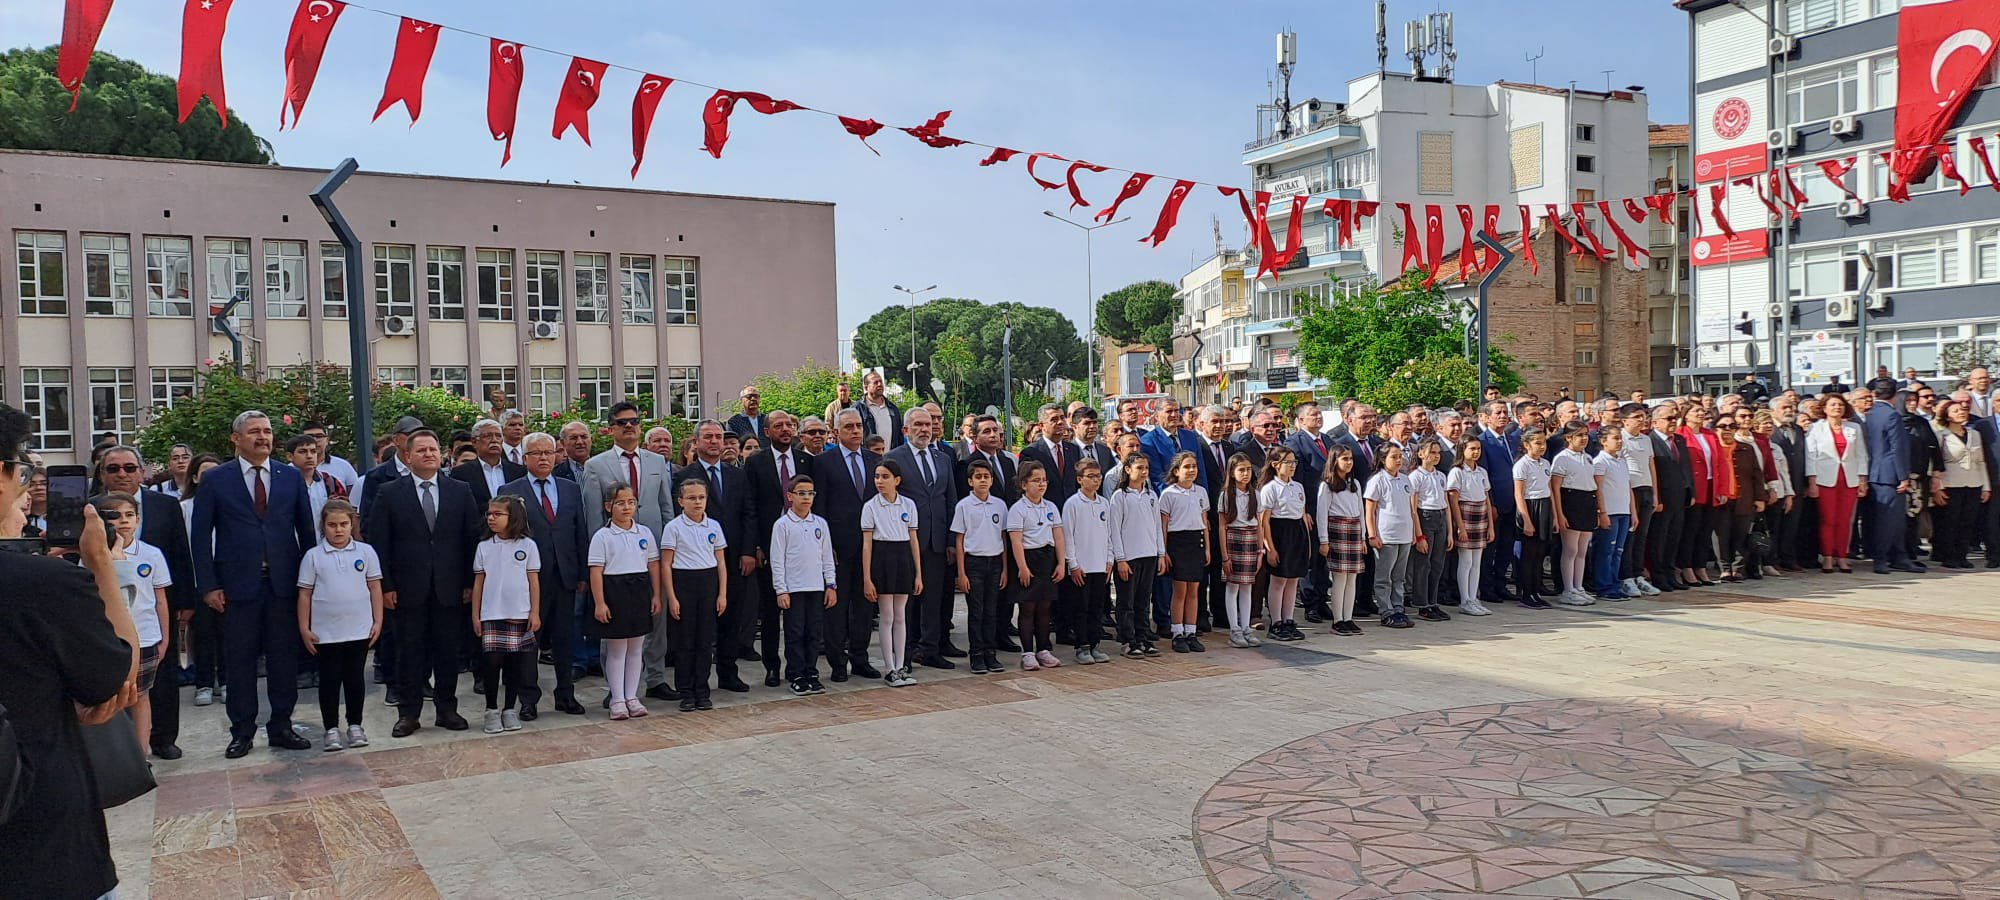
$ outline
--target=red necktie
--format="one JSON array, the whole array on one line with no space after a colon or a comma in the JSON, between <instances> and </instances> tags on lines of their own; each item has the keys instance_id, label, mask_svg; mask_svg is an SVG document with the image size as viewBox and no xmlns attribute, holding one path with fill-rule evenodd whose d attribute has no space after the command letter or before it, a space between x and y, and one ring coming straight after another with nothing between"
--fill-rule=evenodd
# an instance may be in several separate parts
<instances>
[{"instance_id":1,"label":"red necktie","mask_svg":"<svg viewBox=\"0 0 2000 900\"><path fill-rule=\"evenodd\" d=\"M638 469L636 465L636 452L624 451L623 454L627 461L628 467L628 475L631 487L637 496L639 489L639 476Z\"/></svg>"},{"instance_id":2,"label":"red necktie","mask_svg":"<svg viewBox=\"0 0 2000 900\"><path fill-rule=\"evenodd\" d=\"M267 492L263 477L264 468L260 466L253 466L253 500L255 513L261 518L265 516L267 509Z\"/></svg>"},{"instance_id":3,"label":"red necktie","mask_svg":"<svg viewBox=\"0 0 2000 900\"><path fill-rule=\"evenodd\" d=\"M548 494L548 487L546 478L537 481L541 498L541 504L545 514L552 524L556 518L555 510Z\"/></svg>"},{"instance_id":4,"label":"red necktie","mask_svg":"<svg viewBox=\"0 0 2000 900\"><path fill-rule=\"evenodd\" d=\"M1055 446L1057 467L1059 473L1066 473L1067 466L1065 444L1058 444Z\"/></svg>"}]
</instances>

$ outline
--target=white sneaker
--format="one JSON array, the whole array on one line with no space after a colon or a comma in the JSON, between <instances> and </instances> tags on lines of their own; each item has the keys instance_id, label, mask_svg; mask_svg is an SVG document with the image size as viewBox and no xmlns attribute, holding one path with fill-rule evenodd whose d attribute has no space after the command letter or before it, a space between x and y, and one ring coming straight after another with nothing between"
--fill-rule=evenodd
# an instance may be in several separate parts
<instances>
[{"instance_id":1,"label":"white sneaker","mask_svg":"<svg viewBox=\"0 0 2000 900\"><path fill-rule=\"evenodd\" d=\"M364 747L369 745L369 740L362 726L358 724L348 726L346 742L349 747Z\"/></svg>"},{"instance_id":2,"label":"white sneaker","mask_svg":"<svg viewBox=\"0 0 2000 900\"><path fill-rule=\"evenodd\" d=\"M1250 647L1261 647L1264 643L1257 634L1255 629L1251 628L1246 628L1243 633L1245 640Z\"/></svg>"},{"instance_id":3,"label":"white sneaker","mask_svg":"<svg viewBox=\"0 0 2000 900\"><path fill-rule=\"evenodd\" d=\"M1057 668L1063 665L1061 661L1049 650L1041 650L1036 654L1037 662L1044 668Z\"/></svg>"},{"instance_id":4,"label":"white sneaker","mask_svg":"<svg viewBox=\"0 0 2000 900\"><path fill-rule=\"evenodd\" d=\"M1033 671L1041 668L1033 652L1025 652L1022 654L1021 667L1022 671Z\"/></svg>"},{"instance_id":5,"label":"white sneaker","mask_svg":"<svg viewBox=\"0 0 2000 900\"><path fill-rule=\"evenodd\" d=\"M194 705L203 707L212 705L215 699L215 692L213 688L204 687L198 689L194 698Z\"/></svg>"},{"instance_id":6,"label":"white sneaker","mask_svg":"<svg viewBox=\"0 0 2000 900\"><path fill-rule=\"evenodd\" d=\"M1483 616L1492 614L1491 610L1483 605L1480 601L1475 599L1462 601L1459 608L1460 612L1466 615L1477 616Z\"/></svg>"},{"instance_id":7,"label":"white sneaker","mask_svg":"<svg viewBox=\"0 0 2000 900\"><path fill-rule=\"evenodd\" d=\"M1662 592L1644 577L1634 579L1641 593L1645 596L1659 596Z\"/></svg>"},{"instance_id":8,"label":"white sneaker","mask_svg":"<svg viewBox=\"0 0 2000 900\"><path fill-rule=\"evenodd\" d=\"M322 752L336 752L344 749L340 731L336 729L326 729L324 737Z\"/></svg>"},{"instance_id":9,"label":"white sneaker","mask_svg":"<svg viewBox=\"0 0 2000 900\"><path fill-rule=\"evenodd\" d=\"M509 709L502 711L501 717L503 731L521 731L523 727L517 711L513 709Z\"/></svg>"},{"instance_id":10,"label":"white sneaker","mask_svg":"<svg viewBox=\"0 0 2000 900\"><path fill-rule=\"evenodd\" d=\"M1636 577L1625 579L1621 582L1620 586L1624 594L1630 597L1641 596L1643 592L1638 586Z\"/></svg>"},{"instance_id":11,"label":"white sneaker","mask_svg":"<svg viewBox=\"0 0 2000 900\"><path fill-rule=\"evenodd\" d=\"M482 731L487 734L500 734L504 729L501 711L497 709L485 710Z\"/></svg>"},{"instance_id":12,"label":"white sneaker","mask_svg":"<svg viewBox=\"0 0 2000 900\"><path fill-rule=\"evenodd\" d=\"M1571 590L1559 595L1558 602L1564 605L1575 606L1584 606L1595 605L1596 599L1579 590Z\"/></svg>"}]
</instances>

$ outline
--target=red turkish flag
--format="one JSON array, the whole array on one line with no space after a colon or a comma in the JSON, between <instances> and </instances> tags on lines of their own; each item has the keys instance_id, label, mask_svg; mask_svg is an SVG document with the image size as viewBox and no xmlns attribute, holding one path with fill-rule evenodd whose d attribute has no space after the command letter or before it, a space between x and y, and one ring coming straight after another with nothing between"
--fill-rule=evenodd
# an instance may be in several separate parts
<instances>
[{"instance_id":1,"label":"red turkish flag","mask_svg":"<svg viewBox=\"0 0 2000 900\"><path fill-rule=\"evenodd\" d=\"M1106 171L1105 167L1078 160L1068 167L1065 178L1066 186L1073 201L1070 211L1080 206L1089 207L1090 203L1082 197L1076 179L1079 170L1086 170L1099 173Z\"/></svg>"},{"instance_id":2,"label":"red turkish flag","mask_svg":"<svg viewBox=\"0 0 2000 900\"><path fill-rule=\"evenodd\" d=\"M1443 213L1440 205L1425 205L1424 268L1426 272L1425 287L1431 287L1437 279L1442 260L1442 252L1445 240Z\"/></svg>"},{"instance_id":3,"label":"red turkish flag","mask_svg":"<svg viewBox=\"0 0 2000 900\"><path fill-rule=\"evenodd\" d=\"M489 80L487 104L487 117L490 134L494 140L504 142L502 166L511 160L511 145L515 134L519 96L524 78L524 61L518 43L492 38L489 49Z\"/></svg>"},{"instance_id":4,"label":"red turkish flag","mask_svg":"<svg viewBox=\"0 0 2000 900\"><path fill-rule=\"evenodd\" d=\"M1648 210L1639 200L1627 198L1622 201L1627 214L1634 224L1645 224L1650 214Z\"/></svg>"},{"instance_id":5,"label":"red turkish flag","mask_svg":"<svg viewBox=\"0 0 2000 900\"><path fill-rule=\"evenodd\" d=\"M1303 220L1307 203L1310 198L1304 194L1292 196L1285 249L1277 254L1272 265L1273 271L1289 264L1297 255L1303 245Z\"/></svg>"},{"instance_id":6,"label":"red turkish flag","mask_svg":"<svg viewBox=\"0 0 2000 900\"><path fill-rule=\"evenodd\" d=\"M1857 161L1857 157L1848 157L1844 159L1830 159L1818 161L1817 165L1823 173L1825 179L1841 190L1849 199L1859 201L1859 196L1846 184L1846 177Z\"/></svg>"},{"instance_id":7,"label":"red turkish flag","mask_svg":"<svg viewBox=\"0 0 2000 900\"><path fill-rule=\"evenodd\" d=\"M1970 183L1958 169L1952 148L1948 147L1936 155L1942 176L1955 182L1959 185L1959 195L1962 196L1970 191L1972 187Z\"/></svg>"},{"instance_id":8,"label":"red turkish flag","mask_svg":"<svg viewBox=\"0 0 2000 900\"><path fill-rule=\"evenodd\" d=\"M1736 232L1726 217L1724 207L1727 195L1727 183L1717 183L1710 187L1711 218L1725 238L1735 238Z\"/></svg>"},{"instance_id":9,"label":"red turkish flag","mask_svg":"<svg viewBox=\"0 0 2000 900\"><path fill-rule=\"evenodd\" d=\"M1217 186L1219 193L1225 196L1233 196L1238 199L1242 214L1246 221L1254 225L1257 217L1251 208L1250 202L1246 194L1239 188L1227 186Z\"/></svg>"},{"instance_id":10,"label":"red turkish flag","mask_svg":"<svg viewBox=\"0 0 2000 900\"><path fill-rule=\"evenodd\" d=\"M867 119L857 119L845 116L836 116L846 132L855 136L873 153L879 156L879 152L868 143L867 139L882 130L885 126L871 118Z\"/></svg>"},{"instance_id":11,"label":"red turkish flag","mask_svg":"<svg viewBox=\"0 0 2000 900\"><path fill-rule=\"evenodd\" d=\"M966 141L942 136L941 129L953 111L945 110L936 114L923 125L911 128L902 128L901 130L929 146L936 148L947 148L962 145Z\"/></svg>"},{"instance_id":12,"label":"red turkish flag","mask_svg":"<svg viewBox=\"0 0 2000 900\"><path fill-rule=\"evenodd\" d=\"M1501 206L1496 204L1489 204L1484 207L1482 217L1482 231L1499 241L1499 220L1501 213ZM1489 250L1483 254L1481 267L1489 267L1495 264L1498 255Z\"/></svg>"},{"instance_id":13,"label":"red turkish flag","mask_svg":"<svg viewBox=\"0 0 2000 900\"><path fill-rule=\"evenodd\" d=\"M1728 182L1733 186L1748 188L1767 209L1771 216L1776 217L1781 216L1781 211L1766 192L1756 176L1748 176Z\"/></svg>"},{"instance_id":14,"label":"red turkish flag","mask_svg":"<svg viewBox=\"0 0 2000 900\"><path fill-rule=\"evenodd\" d=\"M1122 204L1142 192L1153 176L1149 174L1135 172L1127 180L1112 204L1096 213L1093 218L1098 221L1109 221L1115 217Z\"/></svg>"},{"instance_id":15,"label":"red turkish flag","mask_svg":"<svg viewBox=\"0 0 2000 900\"><path fill-rule=\"evenodd\" d=\"M608 68L607 64L574 56L554 109L552 136L558 140L562 139L566 131L573 127L587 146L590 142L588 114L601 95L602 79Z\"/></svg>"},{"instance_id":16,"label":"red turkish flag","mask_svg":"<svg viewBox=\"0 0 2000 900\"><path fill-rule=\"evenodd\" d=\"M1628 263L1634 266L1641 265L1640 260L1649 257L1648 251L1636 243L1615 220L1609 201L1598 201L1597 206L1608 227L1625 256Z\"/></svg>"},{"instance_id":17,"label":"red turkish flag","mask_svg":"<svg viewBox=\"0 0 2000 900\"><path fill-rule=\"evenodd\" d=\"M1336 199L1329 199L1323 202L1322 215L1336 223L1336 238L1333 244L1334 249L1345 248L1351 237L1351 201Z\"/></svg>"},{"instance_id":18,"label":"red turkish flag","mask_svg":"<svg viewBox=\"0 0 2000 900\"><path fill-rule=\"evenodd\" d=\"M1546 204L1545 209L1548 225L1561 238L1569 248L1569 253L1580 256L1589 253L1564 226L1561 221L1562 215L1558 206L1554 204Z\"/></svg>"},{"instance_id":19,"label":"red turkish flag","mask_svg":"<svg viewBox=\"0 0 2000 900\"><path fill-rule=\"evenodd\" d=\"M424 82L436 47L440 29L433 24L405 17L400 22L393 59L385 83L384 92L374 116L377 120L385 111L399 102L404 104L413 125L421 115Z\"/></svg>"},{"instance_id":20,"label":"red turkish flag","mask_svg":"<svg viewBox=\"0 0 2000 900\"><path fill-rule=\"evenodd\" d=\"M1421 269L1422 265L1423 249L1410 204L1399 202L1395 204L1403 214L1403 247L1399 271L1399 275L1407 272L1413 264Z\"/></svg>"},{"instance_id":21,"label":"red turkish flag","mask_svg":"<svg viewBox=\"0 0 2000 900\"><path fill-rule=\"evenodd\" d=\"M979 163L982 168L1006 161L1019 154L1020 151L1002 147L995 147L990 154Z\"/></svg>"},{"instance_id":22,"label":"red turkish flag","mask_svg":"<svg viewBox=\"0 0 2000 900\"><path fill-rule=\"evenodd\" d=\"M641 165L657 108L667 88L673 83L673 79L648 73L643 76L632 103L632 132L634 164L631 173L634 179Z\"/></svg>"},{"instance_id":23,"label":"red turkish flag","mask_svg":"<svg viewBox=\"0 0 2000 900\"><path fill-rule=\"evenodd\" d=\"M1928 176L1936 155L1936 146L1981 77L1989 69L2000 34L2000 5L1988 0L1905 0L1898 15L1897 56L1897 99L1891 197L1899 202L1908 199L1907 186Z\"/></svg>"},{"instance_id":24,"label":"red turkish flag","mask_svg":"<svg viewBox=\"0 0 2000 900\"><path fill-rule=\"evenodd\" d=\"M1777 169L1772 190L1774 194L1778 191L1778 180L1782 181L1786 199L1786 204L1791 213L1791 217L1795 219L1799 217L1799 210L1807 204L1809 199L1793 176L1794 166L1782 166Z\"/></svg>"},{"instance_id":25,"label":"red turkish flag","mask_svg":"<svg viewBox=\"0 0 2000 900\"><path fill-rule=\"evenodd\" d=\"M75 110L81 86L93 53L113 4L113 0L66 0L62 42L59 52L56 74L60 84L72 94L71 113Z\"/></svg>"},{"instance_id":26,"label":"red turkish flag","mask_svg":"<svg viewBox=\"0 0 2000 900\"><path fill-rule=\"evenodd\" d=\"M1455 206L1461 225L1461 245L1458 262L1458 276L1461 281L1469 281L1469 274L1481 271L1482 265L1477 256L1478 247L1475 242L1473 225L1474 215L1472 206L1462 204Z\"/></svg>"},{"instance_id":27,"label":"red turkish flag","mask_svg":"<svg viewBox=\"0 0 2000 900\"><path fill-rule=\"evenodd\" d=\"M1994 163L1988 153L1985 140L1977 135L1967 139L1970 148L1979 162L1988 180L1990 186L1996 191L2000 191L2000 174L1996 174Z\"/></svg>"},{"instance_id":28,"label":"red turkish flag","mask_svg":"<svg viewBox=\"0 0 2000 900\"><path fill-rule=\"evenodd\" d=\"M1601 243L1587 217L1588 203L1572 203L1571 207L1575 220L1575 230L1589 246L1594 256L1601 260L1609 260L1614 255Z\"/></svg>"},{"instance_id":29,"label":"red turkish flag","mask_svg":"<svg viewBox=\"0 0 2000 900\"><path fill-rule=\"evenodd\" d=\"M1256 191L1253 205L1254 211L1249 223L1253 239L1258 246L1259 268L1253 280L1260 280L1267 274L1276 273L1278 252L1268 227L1268 210L1271 196L1269 191ZM1239 199L1243 196L1239 189L1238 193Z\"/></svg>"},{"instance_id":30,"label":"red turkish flag","mask_svg":"<svg viewBox=\"0 0 2000 900\"><path fill-rule=\"evenodd\" d=\"M287 112L294 129L314 84L330 33L347 4L334 0L301 0L292 21L285 48L286 84L280 118L280 130L285 130Z\"/></svg>"},{"instance_id":31,"label":"red turkish flag","mask_svg":"<svg viewBox=\"0 0 2000 900\"><path fill-rule=\"evenodd\" d=\"M789 100L775 99L760 92L718 90L710 99L704 109L703 118L705 128L704 147L714 158L719 158L729 138L729 120L738 101L748 102L754 111L767 116L805 108Z\"/></svg>"},{"instance_id":32,"label":"red turkish flag","mask_svg":"<svg viewBox=\"0 0 2000 900\"><path fill-rule=\"evenodd\" d=\"M1644 200L1645 205L1656 213L1659 222L1663 224L1672 224L1674 212L1679 198L1679 192L1668 192L1647 196Z\"/></svg>"},{"instance_id":33,"label":"red turkish flag","mask_svg":"<svg viewBox=\"0 0 2000 900\"><path fill-rule=\"evenodd\" d=\"M1526 259L1531 268L1531 273L1538 274L1539 270L1538 262L1534 254L1533 243L1534 239L1533 230L1533 211L1529 205L1518 205L1521 223L1520 230L1522 237L1522 254Z\"/></svg>"},{"instance_id":34,"label":"red turkish flag","mask_svg":"<svg viewBox=\"0 0 2000 900\"><path fill-rule=\"evenodd\" d=\"M184 10L182 52L178 83L179 121L184 123L205 95L212 101L223 127L227 127L227 111L221 50L227 19L233 0L187 0Z\"/></svg>"},{"instance_id":35,"label":"red turkish flag","mask_svg":"<svg viewBox=\"0 0 2000 900\"><path fill-rule=\"evenodd\" d=\"M1048 158L1063 161L1069 161L1064 157L1050 153L1031 153L1026 163L1026 169L1032 180L1046 190L1052 190L1062 187L1061 182L1048 181L1041 178L1035 174L1035 164L1039 159Z\"/></svg>"},{"instance_id":36,"label":"red turkish flag","mask_svg":"<svg viewBox=\"0 0 2000 900\"><path fill-rule=\"evenodd\" d=\"M1164 241L1176 224L1180 207L1195 183L1189 180L1177 180L1163 204L1154 228L1147 237L1141 239L1140 243L1149 243L1156 247Z\"/></svg>"}]
</instances>

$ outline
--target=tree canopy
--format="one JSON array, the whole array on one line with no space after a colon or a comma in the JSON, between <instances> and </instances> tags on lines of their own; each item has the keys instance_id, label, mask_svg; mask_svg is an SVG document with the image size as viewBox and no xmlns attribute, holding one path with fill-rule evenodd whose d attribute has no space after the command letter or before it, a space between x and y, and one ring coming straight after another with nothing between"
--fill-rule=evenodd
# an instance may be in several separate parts
<instances>
[{"instance_id":1,"label":"tree canopy","mask_svg":"<svg viewBox=\"0 0 2000 900\"><path fill-rule=\"evenodd\" d=\"M23 48L0 53L0 147L142 157L266 164L272 162L269 145L232 113L224 129L207 98L184 124L177 122L177 83L174 78L148 72L137 63L101 52L94 55L73 113L70 96L54 75L58 49L54 46L42 49Z\"/></svg>"},{"instance_id":2,"label":"tree canopy","mask_svg":"<svg viewBox=\"0 0 2000 900\"><path fill-rule=\"evenodd\" d=\"M1360 396L1409 374L1408 366L1422 361L1465 356L1466 325L1453 316L1443 290L1423 287L1417 278L1409 278L1383 289L1362 291L1322 302L1300 296L1298 353L1305 372L1328 380L1327 394L1339 396ZM1518 389L1521 383L1514 359L1496 346L1489 349L1490 382L1508 393ZM1468 394L1444 399L1478 399Z\"/></svg>"},{"instance_id":3,"label":"tree canopy","mask_svg":"<svg viewBox=\"0 0 2000 900\"><path fill-rule=\"evenodd\" d=\"M959 399L968 407L979 408L1002 403L1001 358L1002 334L1011 316L1013 361L1012 370L1017 389L1027 383L1041 383L1054 355L1055 376L1078 380L1085 376L1085 347L1073 323L1055 310L1010 302L993 304L962 298L940 298L916 307L915 379L908 368L912 352L911 308L905 304L885 308L858 326L852 357L860 367L880 367L923 398L945 400L934 396L930 382L934 376L959 392Z\"/></svg>"},{"instance_id":4,"label":"tree canopy","mask_svg":"<svg viewBox=\"0 0 2000 900\"><path fill-rule=\"evenodd\" d=\"M1180 311L1180 302L1175 298L1173 286L1163 281L1151 280L1132 284L1106 294L1099 298L1095 312L1095 330L1100 335L1124 345L1153 345L1161 356L1171 356L1173 324Z\"/></svg>"}]
</instances>

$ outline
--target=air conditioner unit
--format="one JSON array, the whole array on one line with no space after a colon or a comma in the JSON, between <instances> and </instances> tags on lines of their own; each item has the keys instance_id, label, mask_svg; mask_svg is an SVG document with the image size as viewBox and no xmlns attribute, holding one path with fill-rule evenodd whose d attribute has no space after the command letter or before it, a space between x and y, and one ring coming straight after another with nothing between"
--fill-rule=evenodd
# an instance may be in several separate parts
<instances>
[{"instance_id":1,"label":"air conditioner unit","mask_svg":"<svg viewBox=\"0 0 2000 900\"><path fill-rule=\"evenodd\" d=\"M1788 35L1778 35L1771 38L1767 45L1768 55L1774 57L1782 57L1790 55L1796 47L1796 40Z\"/></svg>"},{"instance_id":2,"label":"air conditioner unit","mask_svg":"<svg viewBox=\"0 0 2000 900\"><path fill-rule=\"evenodd\" d=\"M1845 323L1853 323L1858 321L1859 313L1858 296L1849 294L1830 297L1825 301L1825 314L1828 322Z\"/></svg>"},{"instance_id":3,"label":"air conditioner unit","mask_svg":"<svg viewBox=\"0 0 2000 900\"><path fill-rule=\"evenodd\" d=\"M385 336L413 336L416 332L416 323L412 318L398 315L384 316L381 322L382 331Z\"/></svg>"},{"instance_id":4,"label":"air conditioner unit","mask_svg":"<svg viewBox=\"0 0 2000 900\"><path fill-rule=\"evenodd\" d=\"M562 327L560 323L543 321L538 321L531 324L530 333L533 340L551 340L560 339L562 332Z\"/></svg>"},{"instance_id":5,"label":"air conditioner unit","mask_svg":"<svg viewBox=\"0 0 2000 900\"><path fill-rule=\"evenodd\" d=\"M1858 122L1855 116L1849 115L1837 117L1831 120L1829 126L1829 134L1838 137L1851 137L1858 134Z\"/></svg>"},{"instance_id":6,"label":"air conditioner unit","mask_svg":"<svg viewBox=\"0 0 2000 900\"><path fill-rule=\"evenodd\" d=\"M1778 319L1786 317L1788 313L1788 304L1780 302L1774 302L1767 305L1766 314L1766 318L1771 319Z\"/></svg>"},{"instance_id":7,"label":"air conditioner unit","mask_svg":"<svg viewBox=\"0 0 2000 900\"><path fill-rule=\"evenodd\" d=\"M1859 199L1844 199L1837 204L1836 213L1839 217L1851 219L1862 217L1866 214L1867 204Z\"/></svg>"},{"instance_id":8,"label":"air conditioner unit","mask_svg":"<svg viewBox=\"0 0 2000 900\"><path fill-rule=\"evenodd\" d=\"M1772 129L1767 136L1767 146L1772 149L1790 149L1796 145L1798 137L1798 132L1796 128Z\"/></svg>"},{"instance_id":9,"label":"air conditioner unit","mask_svg":"<svg viewBox=\"0 0 2000 900\"><path fill-rule=\"evenodd\" d=\"M1872 291L1866 297L1866 310L1873 312L1882 312L1887 311L1891 300L1890 296L1878 291Z\"/></svg>"}]
</instances>

